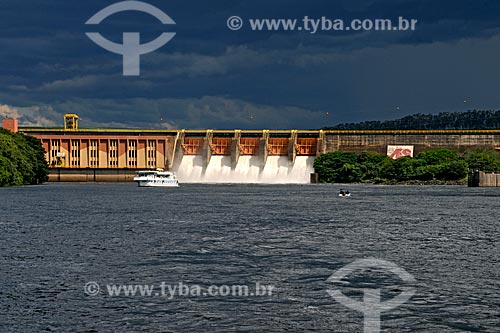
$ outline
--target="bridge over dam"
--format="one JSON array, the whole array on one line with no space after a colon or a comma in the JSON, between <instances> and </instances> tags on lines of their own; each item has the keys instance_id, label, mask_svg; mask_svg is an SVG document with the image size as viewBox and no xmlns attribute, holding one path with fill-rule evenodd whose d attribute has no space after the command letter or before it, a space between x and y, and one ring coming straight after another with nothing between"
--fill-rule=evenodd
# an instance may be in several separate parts
<instances>
[{"instance_id":1,"label":"bridge over dam","mask_svg":"<svg viewBox=\"0 0 500 333\"><path fill-rule=\"evenodd\" d=\"M46 158L51 168L50 181L75 181L79 182L96 181L130 181L137 170L162 168L174 171L182 182L295 183L308 183L312 172L314 159L323 153L338 151L375 151L386 155L388 146L412 146L415 154L429 149L446 148L461 151L472 148L491 148L500 149L500 130L276 130L159 130L78 128L76 120L70 121L66 119L65 128L18 127L19 132L39 138L46 152Z\"/></svg>"}]
</instances>

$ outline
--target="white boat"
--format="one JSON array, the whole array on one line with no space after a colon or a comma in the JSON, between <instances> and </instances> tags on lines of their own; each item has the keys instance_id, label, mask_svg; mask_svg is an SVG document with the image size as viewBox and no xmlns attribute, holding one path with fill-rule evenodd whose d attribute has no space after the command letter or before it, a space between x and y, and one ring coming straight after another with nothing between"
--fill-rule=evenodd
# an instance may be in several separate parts
<instances>
[{"instance_id":1,"label":"white boat","mask_svg":"<svg viewBox=\"0 0 500 333\"><path fill-rule=\"evenodd\" d=\"M174 174L168 171L163 171L161 168L156 170L138 171L133 179L136 183L137 182L139 187L179 187L178 181Z\"/></svg>"}]
</instances>

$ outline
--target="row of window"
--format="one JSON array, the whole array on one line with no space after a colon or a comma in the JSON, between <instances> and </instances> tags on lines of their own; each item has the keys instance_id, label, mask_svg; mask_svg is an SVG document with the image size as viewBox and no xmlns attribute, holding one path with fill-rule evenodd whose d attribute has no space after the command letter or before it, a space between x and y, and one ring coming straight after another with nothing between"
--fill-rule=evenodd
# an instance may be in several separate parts
<instances>
[{"instance_id":1,"label":"row of window","mask_svg":"<svg viewBox=\"0 0 500 333\"><path fill-rule=\"evenodd\" d=\"M88 163L90 167L98 167L100 158L99 141L97 140L90 140L88 150ZM61 145L60 140L52 140L50 147L50 158L51 162L58 161L57 165L64 165L66 160L65 156L61 152ZM108 167L118 167L119 161L118 140L110 140L107 157ZM70 149L71 152L69 160L72 167L81 167L81 144L79 140L73 140ZM127 161L128 167L137 167L138 163L138 145L137 141L129 141L128 148ZM152 168L156 167L156 159L157 155L156 150L156 141L151 140L147 142L147 166Z\"/></svg>"}]
</instances>

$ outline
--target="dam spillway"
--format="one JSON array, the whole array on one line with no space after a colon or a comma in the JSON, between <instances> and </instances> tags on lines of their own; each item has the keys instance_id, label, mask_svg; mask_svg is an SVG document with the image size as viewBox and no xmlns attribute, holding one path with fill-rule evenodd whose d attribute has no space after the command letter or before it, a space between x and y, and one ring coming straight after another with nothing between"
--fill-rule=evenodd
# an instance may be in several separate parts
<instances>
[{"instance_id":1,"label":"dam spillway","mask_svg":"<svg viewBox=\"0 0 500 333\"><path fill-rule=\"evenodd\" d=\"M10 128L39 139L45 150L45 156L51 169L49 181L75 181L79 182L112 181L130 181L137 170L162 168L174 171L182 182L231 183L308 183L313 169L314 158L324 153L338 151L350 151L354 152L371 151L386 154L389 146L411 146L415 154L430 149L445 148L460 151L479 148L500 149L500 130L175 130L78 128L78 116L68 114L64 128L19 127L9 122Z\"/></svg>"},{"instance_id":2,"label":"dam spillway","mask_svg":"<svg viewBox=\"0 0 500 333\"><path fill-rule=\"evenodd\" d=\"M260 161L258 156L241 156L235 168L232 168L231 162L231 158L227 156L213 156L207 167L204 168L202 156L184 156L178 169L174 171L179 179L186 183L241 183L292 184L308 183L310 178L310 174L314 172L313 163L315 157L303 156L297 157L294 164L290 164L287 156L269 156L265 168L260 168Z\"/></svg>"},{"instance_id":3,"label":"dam spillway","mask_svg":"<svg viewBox=\"0 0 500 333\"><path fill-rule=\"evenodd\" d=\"M258 136L249 132L235 131L234 136L224 137L225 133L207 131L204 138L189 136L198 134L181 132L178 138L179 146L177 152L172 155L172 161L169 166L183 183L309 183L310 175L314 170L313 165L314 159L318 154L318 138L299 137L298 131L291 131L290 134L282 133L274 134L264 130Z\"/></svg>"}]
</instances>

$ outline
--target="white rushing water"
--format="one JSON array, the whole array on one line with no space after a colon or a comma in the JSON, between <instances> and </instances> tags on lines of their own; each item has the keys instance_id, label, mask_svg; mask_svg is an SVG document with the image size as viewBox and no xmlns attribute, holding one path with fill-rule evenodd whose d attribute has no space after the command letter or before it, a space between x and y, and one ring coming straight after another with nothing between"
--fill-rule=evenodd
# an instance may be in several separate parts
<instances>
[{"instance_id":1,"label":"white rushing water","mask_svg":"<svg viewBox=\"0 0 500 333\"><path fill-rule=\"evenodd\" d=\"M196 155L185 155L179 167L175 172L180 183L259 183L268 184L285 183L292 184L309 183L310 179L310 174L314 171L313 167L314 157L310 156L297 156L294 165L290 165L287 156L269 156L266 164L262 171L260 168L260 160L258 156L240 156L237 166L233 171L231 168L231 156L212 156L209 164L205 171L203 169L203 157Z\"/></svg>"}]
</instances>

